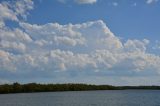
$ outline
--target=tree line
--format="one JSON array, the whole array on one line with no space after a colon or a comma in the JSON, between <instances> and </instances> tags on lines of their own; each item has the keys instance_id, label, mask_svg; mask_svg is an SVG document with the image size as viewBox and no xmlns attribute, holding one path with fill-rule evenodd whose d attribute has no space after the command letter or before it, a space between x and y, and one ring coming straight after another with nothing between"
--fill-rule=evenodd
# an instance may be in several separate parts
<instances>
[{"instance_id":1,"label":"tree line","mask_svg":"<svg viewBox=\"0 0 160 106\"><path fill-rule=\"evenodd\" d=\"M153 89L160 90L160 86L120 86L104 85L97 85L81 84L69 84L71 83L67 84L42 84L32 83L24 84L15 83L11 84L6 84L0 85L0 94L13 93L22 93L39 92L47 92L64 91L79 91L96 90L117 90L134 89Z\"/></svg>"}]
</instances>

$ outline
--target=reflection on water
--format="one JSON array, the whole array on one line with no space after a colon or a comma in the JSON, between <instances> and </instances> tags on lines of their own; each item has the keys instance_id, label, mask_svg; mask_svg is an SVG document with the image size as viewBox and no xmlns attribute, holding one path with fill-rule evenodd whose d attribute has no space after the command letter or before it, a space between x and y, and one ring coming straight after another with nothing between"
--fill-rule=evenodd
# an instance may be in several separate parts
<instances>
[{"instance_id":1,"label":"reflection on water","mask_svg":"<svg viewBox=\"0 0 160 106\"><path fill-rule=\"evenodd\" d=\"M0 106L160 106L160 91L152 90L109 90L107 91L83 91L63 92L58 92L38 93L26 93L20 94L1 94L0 97Z\"/></svg>"}]
</instances>

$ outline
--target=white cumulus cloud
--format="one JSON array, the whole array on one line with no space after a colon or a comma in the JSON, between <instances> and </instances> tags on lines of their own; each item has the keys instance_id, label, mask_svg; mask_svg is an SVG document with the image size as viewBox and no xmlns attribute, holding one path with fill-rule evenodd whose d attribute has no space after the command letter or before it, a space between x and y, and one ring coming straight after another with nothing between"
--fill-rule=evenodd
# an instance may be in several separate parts
<instances>
[{"instance_id":1,"label":"white cumulus cloud","mask_svg":"<svg viewBox=\"0 0 160 106\"><path fill-rule=\"evenodd\" d=\"M28 14L29 14L28 11L28 10L32 10L33 8L33 1L31 0L16 0L14 1L6 2L4 1L0 3L0 14L1 12L0 17L0 28L4 27L5 26L5 22L3 21L8 20L17 21L15 22L19 21L19 16L23 17L25 20Z\"/></svg>"},{"instance_id":2,"label":"white cumulus cloud","mask_svg":"<svg viewBox=\"0 0 160 106\"><path fill-rule=\"evenodd\" d=\"M20 23L21 28L25 31L23 31L20 29L9 30L5 29L1 29L2 34L1 35L1 47L2 53L1 57L3 58L1 62L11 64L12 68L3 66L3 69L10 70L14 69L18 71L23 70L27 72L29 70L34 70L54 72L68 71L77 71L77 72L81 71L88 72L86 71L100 72L123 73L138 72L153 71L153 73L160 73L159 67L160 61L160 57L153 54L147 53L147 45L149 44L149 40L146 39L140 40L135 39L133 40L130 39L124 42L123 42L115 35L110 30L102 20L97 21L93 21L87 22L80 24L71 24L61 25L57 23L50 23L42 25L31 24L27 23Z\"/></svg>"}]
</instances>

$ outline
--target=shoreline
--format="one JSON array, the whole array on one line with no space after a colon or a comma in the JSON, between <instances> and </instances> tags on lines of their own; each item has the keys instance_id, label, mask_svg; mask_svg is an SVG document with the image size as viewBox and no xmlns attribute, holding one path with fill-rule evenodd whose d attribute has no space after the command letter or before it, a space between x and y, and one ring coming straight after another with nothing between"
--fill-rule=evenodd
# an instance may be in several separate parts
<instances>
[{"instance_id":1,"label":"shoreline","mask_svg":"<svg viewBox=\"0 0 160 106\"><path fill-rule=\"evenodd\" d=\"M0 85L0 94L6 94L23 93L32 93L49 92L58 92L75 91L95 91L102 90L100 91L105 90L160 90L160 86L120 86L104 85L100 85L84 84L67 83L65 84L42 84L32 83L24 84L14 83L12 84L6 84Z\"/></svg>"}]
</instances>

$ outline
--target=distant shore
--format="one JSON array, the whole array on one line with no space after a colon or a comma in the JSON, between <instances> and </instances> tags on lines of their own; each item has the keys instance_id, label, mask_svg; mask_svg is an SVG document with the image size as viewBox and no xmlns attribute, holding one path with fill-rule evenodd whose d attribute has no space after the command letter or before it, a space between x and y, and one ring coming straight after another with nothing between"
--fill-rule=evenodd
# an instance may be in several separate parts
<instances>
[{"instance_id":1,"label":"distant shore","mask_svg":"<svg viewBox=\"0 0 160 106\"><path fill-rule=\"evenodd\" d=\"M65 91L82 91L99 90L127 90L131 89L144 90L160 90L160 86L120 86L104 85L99 85L83 84L75 84L71 83L63 84L42 84L32 83L24 84L15 83L11 84L6 84L0 85L0 94L17 93L24 93L41 92L48 92Z\"/></svg>"}]
</instances>

